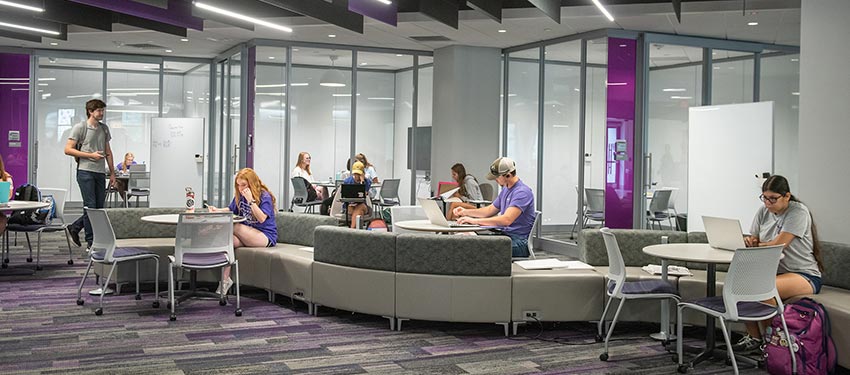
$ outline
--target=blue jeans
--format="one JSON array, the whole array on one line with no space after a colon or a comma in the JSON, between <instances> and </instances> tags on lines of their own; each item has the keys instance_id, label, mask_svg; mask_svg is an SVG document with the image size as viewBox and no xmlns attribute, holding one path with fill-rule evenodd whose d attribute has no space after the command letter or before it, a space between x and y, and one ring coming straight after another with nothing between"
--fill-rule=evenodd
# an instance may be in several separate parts
<instances>
[{"instance_id":1,"label":"blue jeans","mask_svg":"<svg viewBox=\"0 0 850 375\"><path fill-rule=\"evenodd\" d=\"M82 170L77 170L77 180L83 200L84 207L89 208L103 208L106 196L106 174ZM90 247L93 241L93 232L86 212L84 211L83 215L71 225L76 228L85 227L85 240Z\"/></svg>"},{"instance_id":2,"label":"blue jeans","mask_svg":"<svg viewBox=\"0 0 850 375\"><path fill-rule=\"evenodd\" d=\"M511 239L512 251L512 257L529 257L530 255L528 248L528 241L527 237L523 237L515 235L507 234Z\"/></svg>"}]
</instances>

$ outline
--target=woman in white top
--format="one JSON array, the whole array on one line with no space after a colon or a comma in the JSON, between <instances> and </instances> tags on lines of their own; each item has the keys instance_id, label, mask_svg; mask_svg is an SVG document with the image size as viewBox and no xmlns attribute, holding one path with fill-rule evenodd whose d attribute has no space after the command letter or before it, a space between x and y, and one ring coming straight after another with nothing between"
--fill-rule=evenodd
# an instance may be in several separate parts
<instances>
[{"instance_id":1,"label":"woman in white top","mask_svg":"<svg viewBox=\"0 0 850 375\"><path fill-rule=\"evenodd\" d=\"M291 173L291 177L301 177L311 183L317 194L317 199L322 199L326 196L324 188L315 184L315 179L314 179L310 168L311 162L311 155L307 152L300 152L295 166Z\"/></svg>"},{"instance_id":2,"label":"woman in white top","mask_svg":"<svg viewBox=\"0 0 850 375\"><path fill-rule=\"evenodd\" d=\"M450 209L447 210L446 214L447 220L453 220L454 218L453 212L456 207L463 207L466 209L473 209L477 206L467 202L471 200L484 200L477 179L473 176L466 173L465 166L461 163L456 163L451 168L452 178L457 182L459 187L457 192L451 198L460 198L460 202L455 201L451 203Z\"/></svg>"}]
</instances>

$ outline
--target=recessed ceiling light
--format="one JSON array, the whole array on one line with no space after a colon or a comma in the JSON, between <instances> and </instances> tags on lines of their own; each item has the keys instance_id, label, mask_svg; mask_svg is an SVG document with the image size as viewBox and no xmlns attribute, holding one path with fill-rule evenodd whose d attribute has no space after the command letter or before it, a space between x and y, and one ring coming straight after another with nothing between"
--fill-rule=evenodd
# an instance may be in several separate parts
<instances>
[{"instance_id":1,"label":"recessed ceiling light","mask_svg":"<svg viewBox=\"0 0 850 375\"><path fill-rule=\"evenodd\" d=\"M396 54L396 57L403 57L403 54Z\"/></svg>"},{"instance_id":2,"label":"recessed ceiling light","mask_svg":"<svg viewBox=\"0 0 850 375\"><path fill-rule=\"evenodd\" d=\"M167 53L171 53L174 51L170 49L166 49L165 52Z\"/></svg>"},{"instance_id":3,"label":"recessed ceiling light","mask_svg":"<svg viewBox=\"0 0 850 375\"><path fill-rule=\"evenodd\" d=\"M334 38L337 36L334 34L329 34L328 37L330 38Z\"/></svg>"},{"instance_id":4,"label":"recessed ceiling light","mask_svg":"<svg viewBox=\"0 0 850 375\"><path fill-rule=\"evenodd\" d=\"M273 56L268 56L268 59L273 60L276 58Z\"/></svg>"},{"instance_id":5,"label":"recessed ceiling light","mask_svg":"<svg viewBox=\"0 0 850 375\"><path fill-rule=\"evenodd\" d=\"M750 26L756 26L760 23L756 22L748 22L747 25Z\"/></svg>"},{"instance_id":6,"label":"recessed ceiling light","mask_svg":"<svg viewBox=\"0 0 850 375\"><path fill-rule=\"evenodd\" d=\"M662 90L665 92L684 92L687 90L684 88L666 88Z\"/></svg>"},{"instance_id":7,"label":"recessed ceiling light","mask_svg":"<svg viewBox=\"0 0 850 375\"><path fill-rule=\"evenodd\" d=\"M50 45L53 46L58 46L58 43L56 42L51 42Z\"/></svg>"},{"instance_id":8,"label":"recessed ceiling light","mask_svg":"<svg viewBox=\"0 0 850 375\"><path fill-rule=\"evenodd\" d=\"M799 58L792 58L791 61L794 62L799 62Z\"/></svg>"},{"instance_id":9,"label":"recessed ceiling light","mask_svg":"<svg viewBox=\"0 0 850 375\"><path fill-rule=\"evenodd\" d=\"M501 33L506 33L507 30L503 29L499 29L498 32Z\"/></svg>"},{"instance_id":10,"label":"recessed ceiling light","mask_svg":"<svg viewBox=\"0 0 850 375\"><path fill-rule=\"evenodd\" d=\"M363 66L367 65L367 63L365 62L363 62L358 65Z\"/></svg>"},{"instance_id":11,"label":"recessed ceiling light","mask_svg":"<svg viewBox=\"0 0 850 375\"><path fill-rule=\"evenodd\" d=\"M297 48L293 48L293 50L292 48L293 52L297 52L300 50Z\"/></svg>"},{"instance_id":12,"label":"recessed ceiling light","mask_svg":"<svg viewBox=\"0 0 850 375\"><path fill-rule=\"evenodd\" d=\"M187 38L181 38L180 41L183 42L187 42L190 40Z\"/></svg>"},{"instance_id":13,"label":"recessed ceiling light","mask_svg":"<svg viewBox=\"0 0 850 375\"><path fill-rule=\"evenodd\" d=\"M799 96L801 94L798 92L792 92L791 94L795 96Z\"/></svg>"}]
</instances>

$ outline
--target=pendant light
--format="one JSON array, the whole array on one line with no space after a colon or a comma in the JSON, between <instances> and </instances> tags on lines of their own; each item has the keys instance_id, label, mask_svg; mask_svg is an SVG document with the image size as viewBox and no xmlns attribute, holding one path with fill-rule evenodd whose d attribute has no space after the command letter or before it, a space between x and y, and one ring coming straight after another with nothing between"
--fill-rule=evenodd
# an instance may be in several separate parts
<instances>
[{"instance_id":1,"label":"pendant light","mask_svg":"<svg viewBox=\"0 0 850 375\"><path fill-rule=\"evenodd\" d=\"M326 87L346 87L346 80L344 76L340 71L335 69L334 67L337 56L335 55L329 55L332 65L331 69L326 71L322 76L320 80L320 85Z\"/></svg>"}]
</instances>

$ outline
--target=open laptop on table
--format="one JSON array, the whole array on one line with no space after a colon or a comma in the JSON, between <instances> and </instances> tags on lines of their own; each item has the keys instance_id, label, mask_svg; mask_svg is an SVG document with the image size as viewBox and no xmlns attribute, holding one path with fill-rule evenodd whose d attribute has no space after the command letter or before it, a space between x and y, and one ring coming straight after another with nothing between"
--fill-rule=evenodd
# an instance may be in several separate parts
<instances>
[{"instance_id":1,"label":"open laptop on table","mask_svg":"<svg viewBox=\"0 0 850 375\"><path fill-rule=\"evenodd\" d=\"M459 224L453 221L448 221L438 206L436 201L425 198L419 198L418 200L430 222L434 225L445 227L480 227L476 224Z\"/></svg>"},{"instance_id":2,"label":"open laptop on table","mask_svg":"<svg viewBox=\"0 0 850 375\"><path fill-rule=\"evenodd\" d=\"M129 166L129 172L146 172L146 164L134 164Z\"/></svg>"},{"instance_id":3,"label":"open laptop on table","mask_svg":"<svg viewBox=\"0 0 850 375\"><path fill-rule=\"evenodd\" d=\"M347 203L364 203L366 199L366 184L342 184L340 188L340 201Z\"/></svg>"},{"instance_id":4,"label":"open laptop on table","mask_svg":"<svg viewBox=\"0 0 850 375\"><path fill-rule=\"evenodd\" d=\"M746 247L743 239L743 235L739 219L722 218L706 216L702 216L705 229L709 244L713 248L732 251L737 249Z\"/></svg>"}]
</instances>

